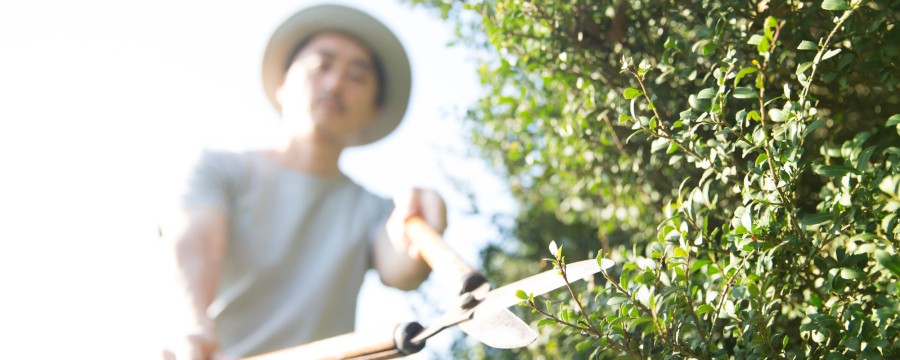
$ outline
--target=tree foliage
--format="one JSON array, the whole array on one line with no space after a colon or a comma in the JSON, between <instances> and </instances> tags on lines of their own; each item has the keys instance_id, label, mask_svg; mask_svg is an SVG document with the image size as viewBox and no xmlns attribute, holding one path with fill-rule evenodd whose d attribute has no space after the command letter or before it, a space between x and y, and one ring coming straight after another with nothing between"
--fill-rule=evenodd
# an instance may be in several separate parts
<instances>
[{"instance_id":1,"label":"tree foliage","mask_svg":"<svg viewBox=\"0 0 900 360\"><path fill-rule=\"evenodd\" d=\"M900 1L820 0L815 1L677 0L513 1L498 0L460 3L419 0L458 24L461 37L491 55L479 71L487 93L469 113L477 146L503 172L522 207L510 236L521 246L486 249L484 271L496 283L506 283L564 260L561 253L542 261L552 240L574 255L598 254L613 259L618 265L579 290L526 301L520 311L543 329L539 344L511 352L475 347L467 355L495 358L610 358L622 355L639 358L900 358L900 225L900 104L898 60L900 56Z\"/></svg>"}]
</instances>

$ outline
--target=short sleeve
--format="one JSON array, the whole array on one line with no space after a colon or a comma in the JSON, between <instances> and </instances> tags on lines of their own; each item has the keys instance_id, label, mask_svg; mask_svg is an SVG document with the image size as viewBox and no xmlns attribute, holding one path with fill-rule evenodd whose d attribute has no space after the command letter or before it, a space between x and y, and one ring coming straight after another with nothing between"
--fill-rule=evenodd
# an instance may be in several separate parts
<instances>
[{"instance_id":1,"label":"short sleeve","mask_svg":"<svg viewBox=\"0 0 900 360\"><path fill-rule=\"evenodd\" d=\"M185 188L181 196L181 204L186 207L207 207L227 211L234 191L233 167L227 153L206 150L202 152L190 170Z\"/></svg>"},{"instance_id":2,"label":"short sleeve","mask_svg":"<svg viewBox=\"0 0 900 360\"><path fill-rule=\"evenodd\" d=\"M388 219L395 207L393 201L381 197L373 196L374 203L373 220L371 227L372 231L379 231L385 227Z\"/></svg>"},{"instance_id":3,"label":"short sleeve","mask_svg":"<svg viewBox=\"0 0 900 360\"><path fill-rule=\"evenodd\" d=\"M377 237L384 233L386 228L387 222L395 207L393 201L388 199L383 198L367 193L370 197L369 206L370 212L369 232L368 230L369 237L366 241L366 248L367 254L366 259L368 260L367 269L372 269L374 266L373 260L375 244Z\"/></svg>"}]
</instances>

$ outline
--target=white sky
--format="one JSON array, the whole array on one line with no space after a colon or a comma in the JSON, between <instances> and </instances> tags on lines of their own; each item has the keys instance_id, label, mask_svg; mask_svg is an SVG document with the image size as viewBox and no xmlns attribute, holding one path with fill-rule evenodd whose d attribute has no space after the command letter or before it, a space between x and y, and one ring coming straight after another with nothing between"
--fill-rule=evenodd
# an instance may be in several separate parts
<instances>
[{"instance_id":1,"label":"white sky","mask_svg":"<svg viewBox=\"0 0 900 360\"><path fill-rule=\"evenodd\" d=\"M154 1L0 1L0 329L3 358L30 359L69 358L114 359L156 359L161 335L165 332L167 279L162 274L162 243L157 237L158 214L193 153L205 146L243 148L263 145L275 128L277 116L265 100L259 80L260 58L270 31L305 2L301 1L186 1L164 0ZM463 216L469 205L446 177L448 173L468 181L479 196L478 205L489 213L514 209L505 187L477 160L463 158L467 143L456 119L480 92L474 63L464 50L445 48L453 30L430 13L388 0L350 2L388 23L408 49L414 69L413 99L405 121L395 133L380 143L347 152L341 166L355 180L385 196L413 184L435 188L444 194L452 211L445 240L475 266L479 247L494 236L489 219ZM369 276L362 292L358 327L360 331L409 320L429 321L420 297L383 289ZM452 300L452 295L434 275L427 285L425 298ZM449 334L432 339L427 350L440 352L450 339Z\"/></svg>"}]
</instances>

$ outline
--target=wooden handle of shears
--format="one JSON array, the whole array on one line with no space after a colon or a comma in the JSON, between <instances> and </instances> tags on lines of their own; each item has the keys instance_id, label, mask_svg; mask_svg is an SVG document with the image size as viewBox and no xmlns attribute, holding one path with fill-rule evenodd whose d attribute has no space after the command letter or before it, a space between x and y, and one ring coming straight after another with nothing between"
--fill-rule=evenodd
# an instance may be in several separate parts
<instances>
[{"instance_id":1,"label":"wooden handle of shears","mask_svg":"<svg viewBox=\"0 0 900 360\"><path fill-rule=\"evenodd\" d=\"M461 279L462 285L461 293L468 292L485 282L484 277L477 271L460 258L453 250L449 248L438 233L420 217L410 217L405 223L406 234L414 244L418 246L421 256L433 271L440 273L454 275Z\"/></svg>"},{"instance_id":2,"label":"wooden handle of shears","mask_svg":"<svg viewBox=\"0 0 900 360\"><path fill-rule=\"evenodd\" d=\"M363 360L390 359L402 357L413 354L421 350L425 344L412 344L411 339L424 329L418 322L411 322L397 325L390 337L382 335L368 335L353 333L337 336L290 348L246 358L243 360L285 360L308 359L346 359Z\"/></svg>"}]
</instances>

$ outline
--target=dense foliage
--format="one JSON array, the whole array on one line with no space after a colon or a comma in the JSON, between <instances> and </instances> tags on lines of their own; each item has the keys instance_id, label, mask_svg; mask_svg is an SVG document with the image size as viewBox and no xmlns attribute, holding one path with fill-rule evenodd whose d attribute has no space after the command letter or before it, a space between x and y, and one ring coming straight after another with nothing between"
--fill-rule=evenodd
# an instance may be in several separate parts
<instances>
[{"instance_id":1,"label":"dense foliage","mask_svg":"<svg viewBox=\"0 0 900 360\"><path fill-rule=\"evenodd\" d=\"M541 328L542 337L535 346L510 352L478 347L466 349L467 355L494 358L610 358L622 355L640 358L900 358L900 225L900 96L898 92L900 48L900 1L635 0L551 1L493 0L461 3L419 0L458 24L460 36L489 55L479 73L488 92L470 113L476 142L483 154L500 168L523 207L510 234L521 246L486 249L484 271L499 285L539 271L561 258L542 261L552 240L571 258L600 254L617 262L617 266L577 290L526 301L519 311Z\"/></svg>"}]
</instances>

